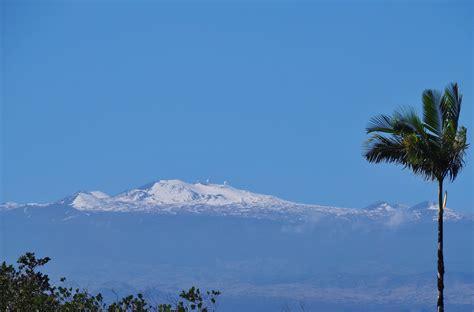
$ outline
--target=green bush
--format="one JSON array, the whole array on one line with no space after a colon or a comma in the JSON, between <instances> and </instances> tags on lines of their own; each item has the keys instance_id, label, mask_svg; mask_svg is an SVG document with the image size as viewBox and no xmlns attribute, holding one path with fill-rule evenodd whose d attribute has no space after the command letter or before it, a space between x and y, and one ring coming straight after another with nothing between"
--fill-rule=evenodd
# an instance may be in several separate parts
<instances>
[{"instance_id":1,"label":"green bush","mask_svg":"<svg viewBox=\"0 0 474 312\"><path fill-rule=\"evenodd\" d=\"M148 304L142 294L127 296L111 304L105 303L102 294L93 295L82 289L69 287L55 286L51 284L48 275L41 273L38 269L50 261L50 257L36 258L34 253L29 252L19 258L17 262L19 266L9 265L3 262L0 267L0 311L45 311L84 311L97 312L101 311L116 312L143 312L147 311L168 312L186 312L191 311L210 312L216 310L216 298L222 293L213 290L202 293L199 288L192 287L187 291L182 291L176 304L162 304L154 305ZM61 278L61 282L65 282L65 278Z\"/></svg>"}]
</instances>

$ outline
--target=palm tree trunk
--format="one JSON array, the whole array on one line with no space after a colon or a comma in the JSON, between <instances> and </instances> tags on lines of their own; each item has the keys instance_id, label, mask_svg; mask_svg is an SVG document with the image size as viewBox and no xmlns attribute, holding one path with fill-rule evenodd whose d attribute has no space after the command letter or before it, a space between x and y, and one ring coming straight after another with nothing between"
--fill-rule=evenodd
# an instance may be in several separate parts
<instances>
[{"instance_id":1,"label":"palm tree trunk","mask_svg":"<svg viewBox=\"0 0 474 312\"><path fill-rule=\"evenodd\" d=\"M444 267L443 244L443 214L444 210L443 203L443 181L441 178L439 181L439 198L438 221L438 248L437 252L438 260L438 266L437 285L438 289L437 312L444 312L444 293L443 295L444 287Z\"/></svg>"}]
</instances>

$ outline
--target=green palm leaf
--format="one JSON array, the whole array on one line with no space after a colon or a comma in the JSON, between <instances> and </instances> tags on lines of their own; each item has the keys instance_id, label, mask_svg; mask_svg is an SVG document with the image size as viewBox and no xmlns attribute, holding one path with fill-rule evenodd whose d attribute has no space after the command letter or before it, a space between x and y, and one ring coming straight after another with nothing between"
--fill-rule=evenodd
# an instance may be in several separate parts
<instances>
[{"instance_id":1,"label":"green palm leaf","mask_svg":"<svg viewBox=\"0 0 474 312\"><path fill-rule=\"evenodd\" d=\"M423 107L423 121L426 126L426 128L438 138L442 138L442 129L443 121L442 123L441 100L442 98L440 93L436 91L430 90L425 90L422 95Z\"/></svg>"}]
</instances>

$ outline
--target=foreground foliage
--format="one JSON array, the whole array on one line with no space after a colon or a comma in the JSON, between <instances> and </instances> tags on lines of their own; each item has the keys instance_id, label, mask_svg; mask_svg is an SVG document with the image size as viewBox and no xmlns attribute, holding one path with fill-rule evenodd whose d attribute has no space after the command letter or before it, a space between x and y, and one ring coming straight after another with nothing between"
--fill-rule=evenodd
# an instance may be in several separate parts
<instances>
[{"instance_id":1,"label":"foreground foliage","mask_svg":"<svg viewBox=\"0 0 474 312\"><path fill-rule=\"evenodd\" d=\"M36 258L35 253L27 253L19 258L17 267L3 262L0 267L0 311L83 311L136 312L154 311L161 312L186 312L191 311L210 312L216 310L216 298L220 295L219 291L212 290L203 293L197 288L193 287L179 295L179 300L174 304L165 304L152 305L147 302L142 294L132 295L123 298L111 304L105 303L102 294L95 295L88 293L85 289L57 286L52 285L48 275L41 273L38 269L50 261L50 257ZM65 282L65 278L61 278L61 282Z\"/></svg>"}]
</instances>

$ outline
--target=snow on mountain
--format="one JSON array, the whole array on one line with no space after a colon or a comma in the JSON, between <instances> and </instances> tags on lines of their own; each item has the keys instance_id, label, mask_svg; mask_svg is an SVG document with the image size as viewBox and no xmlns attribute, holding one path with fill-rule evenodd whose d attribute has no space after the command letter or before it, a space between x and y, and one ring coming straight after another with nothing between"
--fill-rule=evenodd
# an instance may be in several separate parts
<instances>
[{"instance_id":1,"label":"snow on mountain","mask_svg":"<svg viewBox=\"0 0 474 312\"><path fill-rule=\"evenodd\" d=\"M299 205L272 196L259 194L237 189L227 185L196 183L192 184L177 180L161 180L119 194L111 197L101 192L78 192L60 202L66 204L78 210L94 212L102 211L117 212L132 212L177 213L203 213L229 215L246 215L252 212L266 210L278 211L282 212Z\"/></svg>"},{"instance_id":2,"label":"snow on mountain","mask_svg":"<svg viewBox=\"0 0 474 312\"><path fill-rule=\"evenodd\" d=\"M366 213L373 218L389 218L389 223L396 224L409 220L437 220L438 216L438 204L430 201L424 201L414 206L410 207L404 205L392 204L385 202L377 202L365 208ZM444 213L444 221L451 221L463 219L463 216L446 207Z\"/></svg>"},{"instance_id":3,"label":"snow on mountain","mask_svg":"<svg viewBox=\"0 0 474 312\"><path fill-rule=\"evenodd\" d=\"M12 202L6 202L4 203L0 203L0 211L5 211L12 210L20 208L37 208L46 207L50 205L49 203L45 204L33 203L28 203L24 204Z\"/></svg>"},{"instance_id":4,"label":"snow on mountain","mask_svg":"<svg viewBox=\"0 0 474 312\"><path fill-rule=\"evenodd\" d=\"M397 204L393 204L381 201L379 201L370 205L365 208L366 211L381 212L386 212L395 211L408 208L408 207L403 205Z\"/></svg>"},{"instance_id":5,"label":"snow on mountain","mask_svg":"<svg viewBox=\"0 0 474 312\"><path fill-rule=\"evenodd\" d=\"M3 210L10 210L18 208L22 205L14 202L5 202L0 204L0 211Z\"/></svg>"},{"instance_id":6,"label":"snow on mountain","mask_svg":"<svg viewBox=\"0 0 474 312\"><path fill-rule=\"evenodd\" d=\"M397 226L405 222L410 221L416 220L415 216L408 211L407 206L396 204L391 204L386 202L380 201L382 202L376 202L366 207L364 211L370 219L380 220L387 225L392 226Z\"/></svg>"},{"instance_id":7,"label":"snow on mountain","mask_svg":"<svg viewBox=\"0 0 474 312\"><path fill-rule=\"evenodd\" d=\"M407 221L428 220L437 220L437 204L430 202L424 202L412 207L384 202L377 202L363 209L342 208L303 204L290 202L273 196L254 193L244 190L237 189L227 184L193 183L188 183L178 180L160 180L113 196L97 191L88 192L82 191L69 196L60 201L50 204L28 204L24 205L12 203L0 204L0 210L9 210L24 207L31 207L65 205L84 212L140 212L166 214L195 214L251 217L255 218L305 220L314 220L327 217L350 220L357 218L365 218L379 221L388 225L396 226ZM445 209L445 220L456 221L464 217L449 209Z\"/></svg>"},{"instance_id":8,"label":"snow on mountain","mask_svg":"<svg viewBox=\"0 0 474 312\"><path fill-rule=\"evenodd\" d=\"M80 192L75 195L72 200L71 205L75 208L79 210L86 210L90 207L95 207L99 205L100 206L102 200L109 198L109 196L99 191L94 191L90 192Z\"/></svg>"},{"instance_id":9,"label":"snow on mountain","mask_svg":"<svg viewBox=\"0 0 474 312\"><path fill-rule=\"evenodd\" d=\"M179 180L161 180L127 192L117 195L114 199L119 202L126 203L134 203L138 201L140 204L148 206L165 205L201 205L216 206L239 205L262 205L264 206L287 205L292 203L271 196L252 193L248 191L240 190L227 185L197 183L189 184Z\"/></svg>"},{"instance_id":10,"label":"snow on mountain","mask_svg":"<svg viewBox=\"0 0 474 312\"><path fill-rule=\"evenodd\" d=\"M429 201L425 201L414 206L408 209L415 215L415 217L419 219L426 218L430 218L437 221L438 213L438 204L434 202ZM445 208L444 213L444 220L458 220L462 219L462 215L460 215L448 208Z\"/></svg>"}]
</instances>

